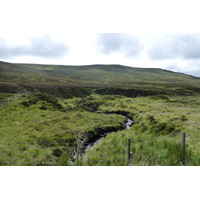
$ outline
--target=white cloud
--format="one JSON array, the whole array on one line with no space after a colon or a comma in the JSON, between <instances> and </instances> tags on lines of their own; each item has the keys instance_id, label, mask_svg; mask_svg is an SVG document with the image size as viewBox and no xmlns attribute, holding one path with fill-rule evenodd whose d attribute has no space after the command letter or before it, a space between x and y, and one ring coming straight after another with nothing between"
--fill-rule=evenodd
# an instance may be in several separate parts
<instances>
[{"instance_id":1,"label":"white cloud","mask_svg":"<svg viewBox=\"0 0 200 200\"><path fill-rule=\"evenodd\" d=\"M158 38L154 39L154 44L153 42L148 50L148 54L151 59L156 60L161 60L177 58L188 59L196 59L200 58L200 34L163 34Z\"/></svg>"},{"instance_id":2,"label":"white cloud","mask_svg":"<svg viewBox=\"0 0 200 200\"><path fill-rule=\"evenodd\" d=\"M12 58L11 59L15 57L25 56L42 57L47 59L58 58L63 56L68 51L68 47L63 43L57 41L52 38L48 35L41 35L43 36L32 38L31 37L27 44L14 45L2 38L0 38L0 59L9 58L7 59Z\"/></svg>"},{"instance_id":3,"label":"white cloud","mask_svg":"<svg viewBox=\"0 0 200 200\"><path fill-rule=\"evenodd\" d=\"M200 32L198 29L198 5L192 0L189 2L181 1L181 3L174 0L162 1L155 0L149 1L142 0L133 2L128 0L117 1L67 0L3 0L1 2L0 22L1 26L0 37L0 59L10 62L20 62L58 64L70 64L74 65L79 64L121 64L138 67L152 67L170 69L195 75L199 75L200 45L199 35L188 34L186 33ZM99 37L98 32L111 33L110 36L101 34L101 43L97 42ZM117 32L124 32L127 34L113 34ZM187 32L184 34L177 34L182 32ZM48 35L48 37L43 36Z\"/></svg>"},{"instance_id":4,"label":"white cloud","mask_svg":"<svg viewBox=\"0 0 200 200\"><path fill-rule=\"evenodd\" d=\"M45 34L38 36L27 38L10 38L1 38L0 43L0 58L6 61L23 63L24 62L34 63L53 64L79 65L90 64L120 64L134 67L157 68L169 69L174 71L186 73L198 76L200 76L200 58L198 58L199 48L199 34L186 34L182 35L178 34L169 35L155 34L141 34L109 34L66 33L62 34L55 34L49 35Z\"/></svg>"},{"instance_id":5,"label":"white cloud","mask_svg":"<svg viewBox=\"0 0 200 200\"><path fill-rule=\"evenodd\" d=\"M138 38L132 35L132 36L120 33L100 33L102 34L98 34L98 45L100 46L99 49L103 54L111 54L114 52L119 52L123 54L126 57L134 58L139 57L139 56L143 49L143 45L139 42Z\"/></svg>"}]
</instances>

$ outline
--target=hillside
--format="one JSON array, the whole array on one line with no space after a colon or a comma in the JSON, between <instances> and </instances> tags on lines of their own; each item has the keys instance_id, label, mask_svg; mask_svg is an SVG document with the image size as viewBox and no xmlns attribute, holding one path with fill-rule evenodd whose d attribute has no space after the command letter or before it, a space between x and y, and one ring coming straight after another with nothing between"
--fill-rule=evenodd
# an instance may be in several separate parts
<instances>
[{"instance_id":1,"label":"hillside","mask_svg":"<svg viewBox=\"0 0 200 200\"><path fill-rule=\"evenodd\" d=\"M161 166L200 165L199 155L200 151L199 121L200 103L200 78L195 77L160 69L149 69L135 68L118 65L98 65L76 66L50 65L16 64L0 62L0 108L1 112L0 123L0 165L13 166L59 166L63 165L106 166L124 166L129 165L150 166ZM182 151L182 133L187 133L185 152ZM87 145L96 142L88 151L84 150ZM132 141L131 149L127 152L128 140ZM127 153L133 153L133 159L127 159ZM126 124L130 120L134 123L127 129Z\"/></svg>"},{"instance_id":2,"label":"hillside","mask_svg":"<svg viewBox=\"0 0 200 200\"><path fill-rule=\"evenodd\" d=\"M150 68L136 68L119 65L90 65L80 66L58 65L21 64L19 64L0 62L0 85L1 87L0 92L8 92L14 93L21 89L29 87L29 88L36 88L41 90L45 88L50 91L58 88L87 88L94 89L104 93L113 93L121 91L128 94L128 96L140 93L148 94L161 93L181 93L179 94L191 93L200 91L200 78L187 75L166 70Z\"/></svg>"}]
</instances>

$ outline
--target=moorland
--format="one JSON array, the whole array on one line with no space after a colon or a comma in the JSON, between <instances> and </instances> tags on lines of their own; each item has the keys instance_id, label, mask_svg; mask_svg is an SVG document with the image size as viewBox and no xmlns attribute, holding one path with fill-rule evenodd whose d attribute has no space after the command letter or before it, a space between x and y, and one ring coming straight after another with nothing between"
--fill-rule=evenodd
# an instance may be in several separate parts
<instances>
[{"instance_id":1,"label":"moorland","mask_svg":"<svg viewBox=\"0 0 200 200\"><path fill-rule=\"evenodd\" d=\"M45 165L49 166L62 165L73 165L122 166L126 165L153 166L183 165L183 158L185 165L199 165L200 141L199 131L200 109L200 78L166 70L145 68L136 68L119 65L92 65L82 66L25 64L0 62L0 106L1 110L0 123L0 165L29 166ZM107 135L95 145L85 152L83 150L86 145L102 136ZM131 140L132 159L127 162L127 139ZM182 140L182 133L186 133L186 143L184 156L181 140ZM125 124L128 118L134 121L130 129L126 129Z\"/></svg>"}]
</instances>

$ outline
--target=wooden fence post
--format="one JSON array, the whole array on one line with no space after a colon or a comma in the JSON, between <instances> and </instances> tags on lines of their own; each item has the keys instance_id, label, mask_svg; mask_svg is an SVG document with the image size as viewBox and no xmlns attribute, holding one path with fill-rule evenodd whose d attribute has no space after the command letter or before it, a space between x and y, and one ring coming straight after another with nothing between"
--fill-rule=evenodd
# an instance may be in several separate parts
<instances>
[{"instance_id":1,"label":"wooden fence post","mask_svg":"<svg viewBox=\"0 0 200 200\"><path fill-rule=\"evenodd\" d=\"M182 165L185 165L185 147L186 137L186 133L182 133Z\"/></svg>"},{"instance_id":2,"label":"wooden fence post","mask_svg":"<svg viewBox=\"0 0 200 200\"><path fill-rule=\"evenodd\" d=\"M129 166L131 159L131 155L132 155L130 151L131 149L131 139L128 139L127 153L127 163Z\"/></svg>"}]
</instances>

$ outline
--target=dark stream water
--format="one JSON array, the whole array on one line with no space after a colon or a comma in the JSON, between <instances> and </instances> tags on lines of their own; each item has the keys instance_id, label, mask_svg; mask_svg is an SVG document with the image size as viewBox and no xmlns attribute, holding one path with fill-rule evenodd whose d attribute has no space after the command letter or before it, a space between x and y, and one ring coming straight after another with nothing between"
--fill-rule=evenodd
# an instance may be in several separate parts
<instances>
[{"instance_id":1,"label":"dark stream water","mask_svg":"<svg viewBox=\"0 0 200 200\"><path fill-rule=\"evenodd\" d=\"M104 133L104 134L99 136L96 140L90 143L87 143L87 144L84 149L85 152L89 150L92 146L96 145L108 135L110 133ZM125 130L126 129L129 129L133 123L133 121L132 120L128 118L125 124L126 126ZM113 131L112 133L114 133Z\"/></svg>"},{"instance_id":2,"label":"dark stream water","mask_svg":"<svg viewBox=\"0 0 200 200\"><path fill-rule=\"evenodd\" d=\"M88 142L85 146L83 150L83 152L81 156L84 156L86 151L88 151L92 146L96 145L108 135L108 134L113 133L114 133L114 131L112 132L105 133L101 135L95 136L96 137L92 139L92 142ZM132 126L133 122L131 119L127 118L125 125L125 129L128 129ZM74 165L75 162L71 160L69 161L69 165ZM76 155L75 157L74 155L73 160L76 159Z\"/></svg>"}]
</instances>

